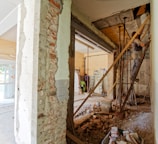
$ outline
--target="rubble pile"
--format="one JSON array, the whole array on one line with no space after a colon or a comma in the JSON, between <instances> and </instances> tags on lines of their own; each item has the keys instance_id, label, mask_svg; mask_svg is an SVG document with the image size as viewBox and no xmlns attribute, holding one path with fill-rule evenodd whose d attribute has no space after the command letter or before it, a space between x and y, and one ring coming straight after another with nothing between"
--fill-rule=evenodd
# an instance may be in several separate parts
<instances>
[{"instance_id":1,"label":"rubble pile","mask_svg":"<svg viewBox=\"0 0 158 144\"><path fill-rule=\"evenodd\" d=\"M115 113L110 113L108 114L96 112L91 113L90 112L88 117L81 121L76 124L75 125L75 130L78 138L85 142L87 144L98 144L102 142L102 141L109 132L110 131L112 127L117 127L124 130L128 130L129 133L128 133L130 137L136 137L136 135L144 139L145 143L146 144L154 143L154 138L152 130L152 116L151 112L142 112L130 110L126 110L124 114L124 118L123 119ZM139 144L139 140L137 139L134 140ZM122 143L117 142L119 143L117 144L124 144L122 140Z\"/></svg>"},{"instance_id":2,"label":"rubble pile","mask_svg":"<svg viewBox=\"0 0 158 144\"><path fill-rule=\"evenodd\" d=\"M99 102L95 103L93 105L91 104L84 106L83 106L75 116L75 118L77 118L84 115L93 113L98 112L100 112L102 110L101 106Z\"/></svg>"},{"instance_id":3,"label":"rubble pile","mask_svg":"<svg viewBox=\"0 0 158 144\"><path fill-rule=\"evenodd\" d=\"M123 130L118 128L119 127L111 127L111 129L108 134L104 138L101 144L144 144L144 140L139 136L138 135L137 133L127 130Z\"/></svg>"}]
</instances>

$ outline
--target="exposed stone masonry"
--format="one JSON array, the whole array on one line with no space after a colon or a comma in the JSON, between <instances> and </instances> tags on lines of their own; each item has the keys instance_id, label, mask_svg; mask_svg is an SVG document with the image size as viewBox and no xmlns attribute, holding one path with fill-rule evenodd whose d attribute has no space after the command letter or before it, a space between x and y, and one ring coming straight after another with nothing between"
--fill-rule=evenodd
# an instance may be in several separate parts
<instances>
[{"instance_id":1,"label":"exposed stone masonry","mask_svg":"<svg viewBox=\"0 0 158 144\"><path fill-rule=\"evenodd\" d=\"M62 103L58 101L57 94L57 90L55 84L55 74L57 70L57 59L56 46L57 38L58 26L59 16L61 8L61 4L60 1L50 0L48 1L42 0L41 9L41 15L40 34L39 55L39 62L38 89L38 128L37 126L38 134L38 144L62 144L66 143L65 141L65 137L66 133L64 125L65 125L65 120L66 119L62 118L62 113L66 113L67 110L62 108Z\"/></svg>"}]
</instances>

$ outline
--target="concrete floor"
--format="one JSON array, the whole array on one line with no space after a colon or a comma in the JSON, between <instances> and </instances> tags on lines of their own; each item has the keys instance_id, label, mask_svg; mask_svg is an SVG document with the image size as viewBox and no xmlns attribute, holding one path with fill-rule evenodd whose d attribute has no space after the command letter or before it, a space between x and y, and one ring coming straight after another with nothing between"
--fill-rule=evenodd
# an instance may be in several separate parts
<instances>
[{"instance_id":1,"label":"concrete floor","mask_svg":"<svg viewBox=\"0 0 158 144\"><path fill-rule=\"evenodd\" d=\"M102 108L100 110L100 112L107 113L108 113L111 107L111 99L107 98L109 97L104 97L98 94L99 95L95 94L95 96L93 93L93 95L89 97L80 109L76 114L77 118L80 114L81 115L84 113L89 113L94 112L94 107L98 107ZM75 93L74 100L74 111L75 113L78 108L88 95L88 93L85 93L81 94Z\"/></svg>"},{"instance_id":2,"label":"concrete floor","mask_svg":"<svg viewBox=\"0 0 158 144\"><path fill-rule=\"evenodd\" d=\"M0 105L0 143L3 144L17 144L15 143L14 134L14 105L12 100L8 101L4 101L2 102L1 100Z\"/></svg>"}]
</instances>

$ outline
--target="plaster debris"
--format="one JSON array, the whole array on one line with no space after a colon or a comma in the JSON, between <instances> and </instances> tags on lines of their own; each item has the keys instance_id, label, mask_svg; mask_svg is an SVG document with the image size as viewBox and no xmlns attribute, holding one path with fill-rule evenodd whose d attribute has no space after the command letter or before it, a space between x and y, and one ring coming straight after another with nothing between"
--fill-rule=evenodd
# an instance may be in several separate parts
<instances>
[{"instance_id":1,"label":"plaster debris","mask_svg":"<svg viewBox=\"0 0 158 144\"><path fill-rule=\"evenodd\" d=\"M120 117L117 113L111 112L109 114L101 113L91 113L93 114L87 116L84 120L83 119L84 117L83 115L81 119L79 119L84 121L79 121L75 120L75 128L78 138L85 142L87 144L97 144L102 142L105 137L109 132L112 127L116 127L120 128L118 129L127 130L121 133L127 133L133 136L137 135L143 139L145 144L155 143L154 142L154 135L152 129L152 114L150 111L150 105L146 103L139 106L137 110L137 106L133 106L126 110L124 114L124 118ZM124 144L123 138L122 141L116 142L119 144Z\"/></svg>"}]
</instances>

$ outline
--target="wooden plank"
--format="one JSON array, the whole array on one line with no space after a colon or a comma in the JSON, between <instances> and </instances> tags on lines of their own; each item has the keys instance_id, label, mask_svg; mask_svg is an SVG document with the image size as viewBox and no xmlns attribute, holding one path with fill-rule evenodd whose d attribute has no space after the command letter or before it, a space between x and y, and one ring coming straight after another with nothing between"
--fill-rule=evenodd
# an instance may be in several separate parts
<instances>
[{"instance_id":1,"label":"wooden plank","mask_svg":"<svg viewBox=\"0 0 158 144\"><path fill-rule=\"evenodd\" d=\"M95 87L91 90L89 94L81 104L75 112L74 115L76 114L87 100L98 86L107 75L116 63L118 62L125 52L129 47L136 37L142 30L145 25L149 19L150 17L150 15L149 15L144 22L140 27L135 34L131 39L126 45L122 51L120 53L113 63L106 72L103 76L98 82Z\"/></svg>"},{"instance_id":2,"label":"wooden plank","mask_svg":"<svg viewBox=\"0 0 158 144\"><path fill-rule=\"evenodd\" d=\"M120 41L119 38L119 33L122 33L123 35L124 29L123 24L118 24L120 25L117 25L110 27L105 28L101 30L105 35L106 35L112 40L119 46ZM127 39L130 39L130 37L126 29L125 30L125 35ZM121 29L118 28L119 26L120 28Z\"/></svg>"},{"instance_id":3,"label":"wooden plank","mask_svg":"<svg viewBox=\"0 0 158 144\"><path fill-rule=\"evenodd\" d=\"M72 134L67 130L66 133L67 136L73 141L78 144L86 144L83 142L75 136Z\"/></svg>"},{"instance_id":4,"label":"wooden plank","mask_svg":"<svg viewBox=\"0 0 158 144\"><path fill-rule=\"evenodd\" d=\"M92 113L88 113L90 114L87 114L82 117L81 117L74 119L75 127L74 125L75 129L78 127L82 127L80 126L92 117Z\"/></svg>"}]
</instances>

